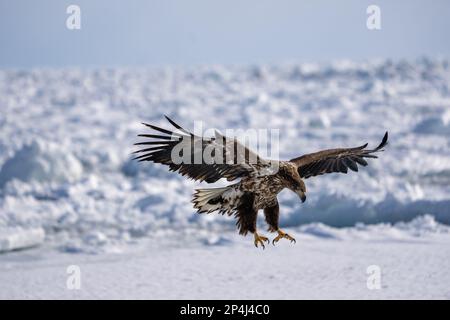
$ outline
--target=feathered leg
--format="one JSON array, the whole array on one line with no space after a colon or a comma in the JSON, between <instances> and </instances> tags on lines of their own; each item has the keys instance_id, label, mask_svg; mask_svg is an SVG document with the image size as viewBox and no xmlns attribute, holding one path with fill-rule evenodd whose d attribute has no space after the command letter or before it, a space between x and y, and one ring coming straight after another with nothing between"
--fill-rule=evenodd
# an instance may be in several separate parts
<instances>
[{"instance_id":1,"label":"feathered leg","mask_svg":"<svg viewBox=\"0 0 450 320\"><path fill-rule=\"evenodd\" d=\"M264 208L264 212L266 221L268 223L270 232L278 232L278 234L272 241L273 245L281 239L284 238L290 240L290 241L295 243L296 242L295 238L291 237L291 236L280 229L278 224L279 218L279 206L277 201L273 206Z\"/></svg>"},{"instance_id":2,"label":"feathered leg","mask_svg":"<svg viewBox=\"0 0 450 320\"><path fill-rule=\"evenodd\" d=\"M264 250L265 247L264 242L270 243L267 237L262 236L257 233L256 225L257 219L257 214L258 210L255 209L253 205L254 203L254 194L250 192L245 192L242 196L239 204L236 211L237 221L236 223L239 229L239 234L245 235L249 232L254 233L254 243L257 248L260 243Z\"/></svg>"}]
</instances>

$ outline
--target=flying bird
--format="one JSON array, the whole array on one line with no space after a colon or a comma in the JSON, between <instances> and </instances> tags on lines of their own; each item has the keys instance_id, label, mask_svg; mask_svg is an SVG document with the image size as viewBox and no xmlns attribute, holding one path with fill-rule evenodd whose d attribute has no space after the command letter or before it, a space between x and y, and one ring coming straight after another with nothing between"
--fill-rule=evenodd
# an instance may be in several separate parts
<instances>
[{"instance_id":1,"label":"flying bird","mask_svg":"<svg viewBox=\"0 0 450 320\"><path fill-rule=\"evenodd\" d=\"M150 134L139 134L138 136L150 139L134 144L144 148L133 152L138 155L133 159L141 161L149 161L169 166L170 170L197 181L209 183L213 183L223 178L234 183L224 187L203 189L196 189L191 202L198 213L207 213L216 212L235 217L239 234L253 233L255 246L265 248L265 242L269 243L269 239L257 232L257 213L262 208L269 231L278 233L271 243L275 245L281 238L295 242L294 238L279 228L279 204L277 198L278 193L287 188L296 193L303 203L306 199L307 190L303 180L311 177L334 172L347 173L349 169L358 172L358 165L367 166L366 158L378 158L374 153L382 151L388 140L388 132L386 132L380 144L374 149L366 149L367 143L358 147L330 149L308 154L286 161L268 160L261 157L242 144L237 139L224 136L217 131L214 137L200 137L186 130L166 116L166 118L175 129L168 130L151 124L142 123L154 131ZM209 158L203 155L210 154Z\"/></svg>"}]
</instances>

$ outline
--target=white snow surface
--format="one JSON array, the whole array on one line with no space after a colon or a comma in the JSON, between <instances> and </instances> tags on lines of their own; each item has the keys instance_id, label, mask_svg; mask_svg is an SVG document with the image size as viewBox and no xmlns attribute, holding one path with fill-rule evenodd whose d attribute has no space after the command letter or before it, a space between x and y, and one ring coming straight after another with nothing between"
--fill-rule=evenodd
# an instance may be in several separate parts
<instances>
[{"instance_id":1,"label":"white snow surface","mask_svg":"<svg viewBox=\"0 0 450 320\"><path fill-rule=\"evenodd\" d=\"M42 247L0 255L0 298L36 297L139 298L275 298L336 297L349 298L416 297L449 298L450 279L447 273L450 256L448 248L450 216L450 68L448 59L422 59L415 61L342 61L325 64L293 64L249 66L205 66L177 68L153 68L0 70L0 239L20 238ZM131 161L137 134L147 132L141 121L168 127L164 113L189 130L195 121L204 121L204 128L216 128L224 132L229 128L280 129L280 159L287 159L326 148L358 146L368 141L370 147L379 143L385 131L389 131L389 143L384 152L357 173L327 175L307 179L307 200L303 205L295 194L285 190L279 196L281 226L297 236L297 245L282 244L262 251L254 248L250 237L237 237L233 218L215 214L197 215L190 204L194 188L209 186L187 180L159 165ZM74 260L86 265L93 288L78 293L65 290L65 282L50 282L51 277L65 277L65 266ZM386 288L375 293L365 287L365 268L371 264L380 264L389 281ZM209 282L214 277L238 286L243 281L263 291L243 292L225 285L219 288L200 282L204 271ZM176 285L186 289L197 281L193 292L161 291ZM91 273L101 268L110 270L95 278ZM239 275L238 268L253 270L248 276ZM29 247L18 243L2 251ZM259 216L259 227L266 229L264 218ZM118 291L106 283L116 279ZM179 268L170 266L177 261L186 261ZM255 284L267 280L267 288ZM122 267L129 271L119 276ZM42 290L45 283L52 289ZM35 234L26 230L42 230ZM228 268L230 261L238 261ZM176 272L178 278L170 282Z\"/></svg>"},{"instance_id":2,"label":"white snow surface","mask_svg":"<svg viewBox=\"0 0 450 320\"><path fill-rule=\"evenodd\" d=\"M182 245L157 247L142 242L122 253L109 253L92 255L49 252L44 248L23 252L14 252L0 256L0 299L212 299L232 300L237 299L450 299L450 275L448 271L450 254L449 242L450 238L449 227L436 224L432 217L423 217L406 224L337 229L321 225L312 225L286 230L298 240L295 245L282 241L274 248L271 244L264 250L254 248L250 240L231 233L224 238L210 238L213 242L198 246L189 241L190 237L178 239ZM78 289L73 289L72 275L75 266L80 280ZM379 272L379 286L374 287L371 278L374 266Z\"/></svg>"}]
</instances>

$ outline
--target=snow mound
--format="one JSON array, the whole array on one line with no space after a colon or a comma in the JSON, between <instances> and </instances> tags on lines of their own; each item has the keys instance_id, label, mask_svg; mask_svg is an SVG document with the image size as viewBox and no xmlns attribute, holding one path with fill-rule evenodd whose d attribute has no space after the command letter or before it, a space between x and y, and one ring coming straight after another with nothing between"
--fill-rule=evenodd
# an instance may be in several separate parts
<instances>
[{"instance_id":1,"label":"snow mound","mask_svg":"<svg viewBox=\"0 0 450 320\"><path fill-rule=\"evenodd\" d=\"M441 117L432 117L423 120L418 123L414 128L414 132L425 134L450 135L450 122L445 120Z\"/></svg>"},{"instance_id":2,"label":"snow mound","mask_svg":"<svg viewBox=\"0 0 450 320\"><path fill-rule=\"evenodd\" d=\"M446 135L446 136L450 135L450 110L445 108L439 113L434 113L425 117L418 122L414 127L413 132L421 134L425 134Z\"/></svg>"},{"instance_id":3,"label":"snow mound","mask_svg":"<svg viewBox=\"0 0 450 320\"><path fill-rule=\"evenodd\" d=\"M430 215L423 215L425 216L420 216L407 223L403 222L399 222L395 224L395 227L401 230L406 230L411 234L415 236L420 236L428 234L439 233L446 234L450 234L450 226L438 223L434 217Z\"/></svg>"},{"instance_id":4,"label":"snow mound","mask_svg":"<svg viewBox=\"0 0 450 320\"><path fill-rule=\"evenodd\" d=\"M0 187L2 187L11 180L16 179L26 182L37 181L41 182L50 181L62 182L63 181L73 181L82 176L83 168L79 160L69 152L58 147L52 144L42 142L34 140L32 143L23 145L22 148L16 151L11 158L7 159L0 170Z\"/></svg>"},{"instance_id":5,"label":"snow mound","mask_svg":"<svg viewBox=\"0 0 450 320\"><path fill-rule=\"evenodd\" d=\"M335 228L319 223L314 223L301 226L296 229L300 233L318 238L337 240L356 240L379 241L403 241L420 238L424 239L442 234L450 235L450 227L437 222L433 216L429 215L422 215L408 222L400 222L393 224L383 223L368 225L359 222L355 227L339 228Z\"/></svg>"},{"instance_id":6,"label":"snow mound","mask_svg":"<svg viewBox=\"0 0 450 320\"><path fill-rule=\"evenodd\" d=\"M26 229L18 227L14 228L0 228L0 252L4 252L9 251L23 249L36 246L42 244L45 238L45 232L42 228Z\"/></svg>"},{"instance_id":7,"label":"snow mound","mask_svg":"<svg viewBox=\"0 0 450 320\"><path fill-rule=\"evenodd\" d=\"M439 199L433 200L423 199L423 195L414 199L414 195L405 195L405 199L401 199L399 190L397 195L385 194L379 199L373 198L364 198L360 199L349 194L342 194L336 193L330 190L325 189L323 190L318 190L316 195L303 204L299 202L295 195L288 194L282 194L280 203L284 214L280 215L280 222L282 226L289 227L294 227L319 221L327 225L337 227L344 227L353 226L359 222L370 224L375 224L384 222L393 223L400 221L408 221L423 215L430 215L437 219L440 223L450 224L450 199Z\"/></svg>"}]
</instances>

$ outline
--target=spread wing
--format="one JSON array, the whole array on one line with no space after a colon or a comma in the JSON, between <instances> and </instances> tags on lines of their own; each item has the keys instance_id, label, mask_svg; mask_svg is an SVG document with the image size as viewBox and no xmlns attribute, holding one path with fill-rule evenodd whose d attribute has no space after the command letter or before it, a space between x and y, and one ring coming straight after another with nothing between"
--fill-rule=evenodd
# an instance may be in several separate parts
<instances>
[{"instance_id":1,"label":"spread wing","mask_svg":"<svg viewBox=\"0 0 450 320\"><path fill-rule=\"evenodd\" d=\"M304 155L300 157L290 160L290 162L294 163L297 167L298 172L301 178L308 178L313 176L336 172L347 173L348 169L354 171L358 171L358 165L365 166L368 164L365 158L377 158L377 156L373 154L384 150L381 149L387 144L388 136L388 132L386 132L380 144L374 149L366 149L367 144L353 148L348 148L330 149Z\"/></svg>"},{"instance_id":2,"label":"spread wing","mask_svg":"<svg viewBox=\"0 0 450 320\"><path fill-rule=\"evenodd\" d=\"M176 130L172 131L149 124L142 123L153 130L158 134L140 134L139 137L149 138L148 141L139 142L134 144L145 147L143 149L133 152L139 155L133 158L142 161L151 161L169 166L169 170L177 172L192 179L212 183L222 178L226 178L229 181L245 176L253 174L259 174L262 169L270 167L270 162L263 159L233 138L229 138L222 135L216 131L215 137L207 138L197 136L187 131L166 116L166 119L174 126Z\"/></svg>"}]
</instances>

